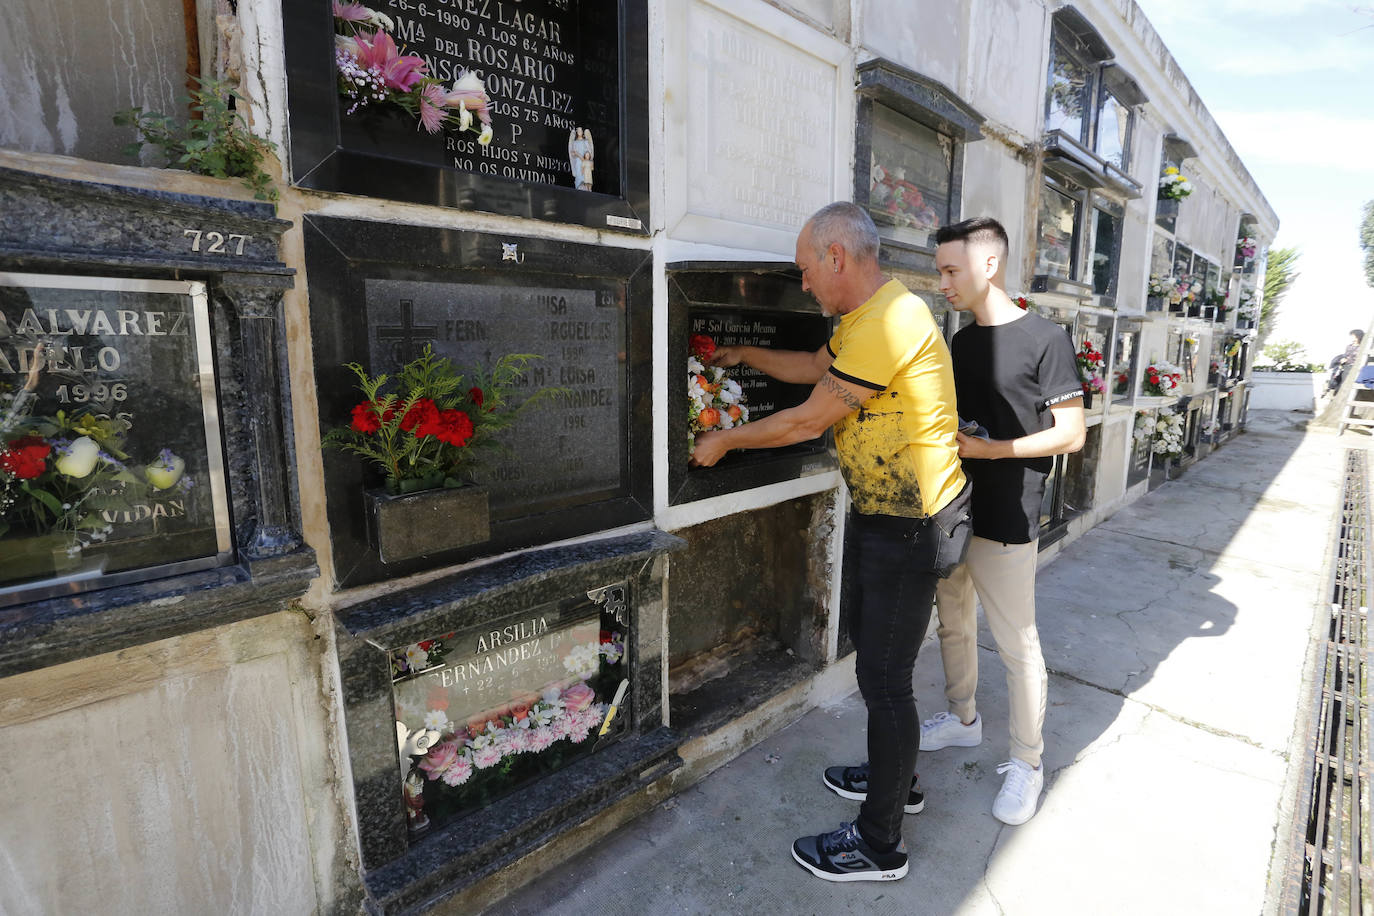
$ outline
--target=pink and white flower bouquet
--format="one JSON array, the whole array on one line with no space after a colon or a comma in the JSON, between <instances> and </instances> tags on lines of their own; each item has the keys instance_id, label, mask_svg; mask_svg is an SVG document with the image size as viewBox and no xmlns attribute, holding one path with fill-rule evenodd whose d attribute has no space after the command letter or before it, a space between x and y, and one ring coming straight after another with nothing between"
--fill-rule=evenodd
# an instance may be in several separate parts
<instances>
[{"instance_id":1,"label":"pink and white flower bouquet","mask_svg":"<svg viewBox=\"0 0 1374 916\"><path fill-rule=\"evenodd\" d=\"M360 3L333 0L335 31L335 57L340 95L352 101L346 113L353 114L372 105L396 105L416 118L419 126L434 135L444 128L477 131L479 144L489 144L493 134L490 100L481 79L468 70L449 87L431 75L424 59L399 49L390 33L396 28L389 17Z\"/></svg>"}]
</instances>

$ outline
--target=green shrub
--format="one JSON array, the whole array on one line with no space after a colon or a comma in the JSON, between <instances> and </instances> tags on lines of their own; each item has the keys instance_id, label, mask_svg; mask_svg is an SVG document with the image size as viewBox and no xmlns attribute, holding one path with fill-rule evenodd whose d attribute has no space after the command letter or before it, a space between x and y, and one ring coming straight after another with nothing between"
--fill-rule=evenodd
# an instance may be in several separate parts
<instances>
[{"instance_id":1,"label":"green shrub","mask_svg":"<svg viewBox=\"0 0 1374 916\"><path fill-rule=\"evenodd\" d=\"M195 78L199 86L183 99L194 116L181 125L172 117L138 107L119 111L114 116L115 125L136 127L140 138L123 149L125 155L138 156L145 144L159 148L169 167L221 178L241 178L257 199L275 201L279 196L271 177L261 167L262 162L275 152L275 144L252 134L239 109L229 107L232 99L241 104L246 101L236 90L219 81Z\"/></svg>"}]
</instances>

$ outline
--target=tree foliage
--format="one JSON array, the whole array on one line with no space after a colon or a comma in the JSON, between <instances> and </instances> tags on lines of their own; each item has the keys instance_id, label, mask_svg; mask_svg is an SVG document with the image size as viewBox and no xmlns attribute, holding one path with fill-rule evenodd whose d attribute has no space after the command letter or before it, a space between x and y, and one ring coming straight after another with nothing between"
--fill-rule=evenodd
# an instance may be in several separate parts
<instances>
[{"instance_id":1,"label":"tree foliage","mask_svg":"<svg viewBox=\"0 0 1374 916\"><path fill-rule=\"evenodd\" d=\"M1264 341L1272 330L1284 297L1300 274L1295 268L1301 253L1296 247L1271 248L1268 254L1263 290L1263 298L1257 336L1260 343Z\"/></svg>"},{"instance_id":2,"label":"tree foliage","mask_svg":"<svg viewBox=\"0 0 1374 916\"><path fill-rule=\"evenodd\" d=\"M1364 205L1359 239L1360 245L1364 252L1364 268L1368 285L1374 286L1374 200L1369 200Z\"/></svg>"}]
</instances>

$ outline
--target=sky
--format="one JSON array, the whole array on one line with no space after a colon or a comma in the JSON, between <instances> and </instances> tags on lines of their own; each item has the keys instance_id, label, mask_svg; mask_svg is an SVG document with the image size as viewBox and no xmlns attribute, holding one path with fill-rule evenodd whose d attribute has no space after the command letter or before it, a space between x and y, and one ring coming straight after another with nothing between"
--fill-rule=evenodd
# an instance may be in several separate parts
<instances>
[{"instance_id":1,"label":"sky","mask_svg":"<svg viewBox=\"0 0 1374 916\"><path fill-rule=\"evenodd\" d=\"M1374 317L1374 290L1366 284L1358 235L1363 203L1374 196L1374 4L1317 0L1136 0L1245 164L1281 222L1274 245L1300 248L1299 276L1284 300L1270 343L1292 339L1304 344L1309 361L1324 363L1345 347L1350 328L1367 328Z\"/></svg>"}]
</instances>

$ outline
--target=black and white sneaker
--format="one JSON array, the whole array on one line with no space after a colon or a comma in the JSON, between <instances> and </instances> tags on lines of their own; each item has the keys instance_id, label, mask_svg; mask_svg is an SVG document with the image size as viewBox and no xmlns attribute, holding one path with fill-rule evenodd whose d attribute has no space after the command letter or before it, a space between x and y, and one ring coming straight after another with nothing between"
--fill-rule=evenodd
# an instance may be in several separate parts
<instances>
[{"instance_id":1,"label":"black and white sneaker","mask_svg":"<svg viewBox=\"0 0 1374 916\"><path fill-rule=\"evenodd\" d=\"M855 823L849 823L830 833L800 838L794 842L792 851L795 860L819 878L833 882L897 880L905 876L908 870L908 857L904 841L890 852L882 853L875 850L863 839Z\"/></svg>"},{"instance_id":2,"label":"black and white sneaker","mask_svg":"<svg viewBox=\"0 0 1374 916\"><path fill-rule=\"evenodd\" d=\"M841 797L861 801L866 799L868 790L869 766L867 762L857 766L835 766L827 768L823 775L823 783ZM924 795L918 787L918 776L913 776L907 800L904 806L905 813L910 814L920 813L924 807Z\"/></svg>"}]
</instances>

